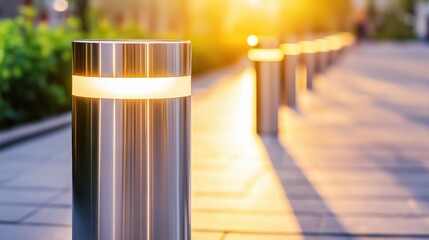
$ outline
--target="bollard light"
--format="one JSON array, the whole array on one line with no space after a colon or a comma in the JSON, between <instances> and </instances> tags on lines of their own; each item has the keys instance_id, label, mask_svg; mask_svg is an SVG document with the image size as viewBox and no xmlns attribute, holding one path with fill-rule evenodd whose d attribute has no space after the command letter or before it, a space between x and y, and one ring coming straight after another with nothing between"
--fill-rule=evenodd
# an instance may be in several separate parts
<instances>
[{"instance_id":1,"label":"bollard light","mask_svg":"<svg viewBox=\"0 0 429 240\"><path fill-rule=\"evenodd\" d=\"M298 61L298 58L301 52L299 43L294 43L290 42L288 43L284 43L280 45L280 49L282 49L284 54L284 58L282 64L281 85L280 83L281 89L281 102L286 105L292 107L296 105L296 69Z\"/></svg>"},{"instance_id":2,"label":"bollard light","mask_svg":"<svg viewBox=\"0 0 429 240\"><path fill-rule=\"evenodd\" d=\"M189 186L190 162L190 111L191 89L191 47L189 41L125 40L81 40L73 42L73 59L72 94L73 102L72 119L73 165L73 188L72 235L74 240L91 239L113 240L156 239L190 239L190 190Z\"/></svg>"},{"instance_id":3,"label":"bollard light","mask_svg":"<svg viewBox=\"0 0 429 240\"><path fill-rule=\"evenodd\" d=\"M283 59L284 55L282 49L250 49L248 53L248 58L254 62L256 75L256 130L258 134L263 134L276 135L278 132L278 109L280 101L280 63Z\"/></svg>"},{"instance_id":4,"label":"bollard light","mask_svg":"<svg viewBox=\"0 0 429 240\"><path fill-rule=\"evenodd\" d=\"M248 57L251 61L270 62L278 62L282 60L283 58L283 53L281 49L250 49L248 52Z\"/></svg>"},{"instance_id":5,"label":"bollard light","mask_svg":"<svg viewBox=\"0 0 429 240\"><path fill-rule=\"evenodd\" d=\"M339 35L338 35L341 39L343 47L346 48L354 45L355 41L355 38L353 34L349 32L341 32L343 33L339 33Z\"/></svg>"}]
</instances>

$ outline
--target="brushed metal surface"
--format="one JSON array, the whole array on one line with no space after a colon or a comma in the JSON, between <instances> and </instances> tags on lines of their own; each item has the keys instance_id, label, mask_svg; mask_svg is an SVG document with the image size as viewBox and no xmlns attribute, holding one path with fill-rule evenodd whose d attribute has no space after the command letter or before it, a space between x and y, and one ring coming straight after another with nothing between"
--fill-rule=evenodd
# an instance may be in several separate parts
<instances>
[{"instance_id":1,"label":"brushed metal surface","mask_svg":"<svg viewBox=\"0 0 429 240\"><path fill-rule=\"evenodd\" d=\"M278 109L280 102L280 70L281 62L255 62L256 80L256 130L258 134L264 134L277 135L278 131Z\"/></svg>"},{"instance_id":2,"label":"brushed metal surface","mask_svg":"<svg viewBox=\"0 0 429 240\"><path fill-rule=\"evenodd\" d=\"M306 54L302 54L303 59L305 64L307 73L306 74L306 87L308 90L312 90L313 88L313 81L315 73L315 62L316 64L315 55L317 54L313 53L304 53Z\"/></svg>"},{"instance_id":3,"label":"brushed metal surface","mask_svg":"<svg viewBox=\"0 0 429 240\"><path fill-rule=\"evenodd\" d=\"M77 76L98 77L170 77L187 76L191 75L191 43L187 41L161 40L78 40L72 42L72 74Z\"/></svg>"},{"instance_id":4,"label":"brushed metal surface","mask_svg":"<svg viewBox=\"0 0 429 240\"><path fill-rule=\"evenodd\" d=\"M281 103L292 107L296 105L296 69L298 60L298 56L296 55L287 55L282 62L282 66L281 87Z\"/></svg>"},{"instance_id":5,"label":"brushed metal surface","mask_svg":"<svg viewBox=\"0 0 429 240\"><path fill-rule=\"evenodd\" d=\"M190 158L190 96L178 98L130 100L86 98L73 96L73 240L99 239L104 240L129 240L190 239L190 188L189 184Z\"/></svg>"}]
</instances>

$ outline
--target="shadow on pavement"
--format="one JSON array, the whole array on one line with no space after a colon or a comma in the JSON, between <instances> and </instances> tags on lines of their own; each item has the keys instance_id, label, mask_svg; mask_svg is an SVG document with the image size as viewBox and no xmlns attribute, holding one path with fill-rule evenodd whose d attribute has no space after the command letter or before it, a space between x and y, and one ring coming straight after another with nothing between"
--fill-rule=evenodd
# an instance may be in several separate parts
<instances>
[{"instance_id":1,"label":"shadow on pavement","mask_svg":"<svg viewBox=\"0 0 429 240\"><path fill-rule=\"evenodd\" d=\"M336 239L337 236L343 239L349 236L347 234L329 233L323 233L322 229L324 222L324 218L328 216L335 220L329 224L333 224L338 232L346 232L346 231L333 212L329 210L328 206L312 185L303 172L296 164L292 158L276 136L260 136L271 162L273 168L279 178L286 198L289 203L301 229L305 239L317 236L327 237L327 239ZM313 228L316 226L311 226L305 218L309 216L314 216L319 218L319 223L317 228ZM290 181L282 179L280 176L290 173L296 176L294 177L300 179L299 181ZM313 203L318 201L318 208L320 208L321 212L316 212L309 210L314 207L311 202L306 202L306 200L311 199Z\"/></svg>"}]
</instances>

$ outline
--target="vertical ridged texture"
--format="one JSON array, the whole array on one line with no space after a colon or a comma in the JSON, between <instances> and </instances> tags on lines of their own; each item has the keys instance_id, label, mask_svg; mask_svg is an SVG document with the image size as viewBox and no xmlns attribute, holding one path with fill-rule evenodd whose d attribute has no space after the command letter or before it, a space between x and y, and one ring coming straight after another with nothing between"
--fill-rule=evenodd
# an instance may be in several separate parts
<instances>
[{"instance_id":1,"label":"vertical ridged texture","mask_svg":"<svg viewBox=\"0 0 429 240\"><path fill-rule=\"evenodd\" d=\"M190 127L189 123L190 105L190 97L163 99L122 100L85 98L73 96L73 240L97 239L108 240L168 239L190 239L189 167L190 155Z\"/></svg>"},{"instance_id":2,"label":"vertical ridged texture","mask_svg":"<svg viewBox=\"0 0 429 240\"><path fill-rule=\"evenodd\" d=\"M258 134L265 134L276 135L278 131L278 109L280 101L280 62L255 62L256 78L256 130Z\"/></svg>"}]
</instances>

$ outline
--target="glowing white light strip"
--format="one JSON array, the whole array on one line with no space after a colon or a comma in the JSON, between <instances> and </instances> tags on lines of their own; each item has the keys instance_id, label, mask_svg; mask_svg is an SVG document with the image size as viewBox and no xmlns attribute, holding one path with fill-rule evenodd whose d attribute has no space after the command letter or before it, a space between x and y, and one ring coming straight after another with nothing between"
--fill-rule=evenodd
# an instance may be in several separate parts
<instances>
[{"instance_id":1,"label":"glowing white light strip","mask_svg":"<svg viewBox=\"0 0 429 240\"><path fill-rule=\"evenodd\" d=\"M282 61L284 57L284 53L283 52L281 49L250 49L248 52L248 58L253 61L271 61L273 62Z\"/></svg>"},{"instance_id":2,"label":"glowing white light strip","mask_svg":"<svg viewBox=\"0 0 429 240\"><path fill-rule=\"evenodd\" d=\"M156 78L119 78L97 77L92 77L76 76L72 75L72 95L77 96L95 98L122 99L150 99L171 98L189 96L191 95L191 76Z\"/></svg>"}]
</instances>

